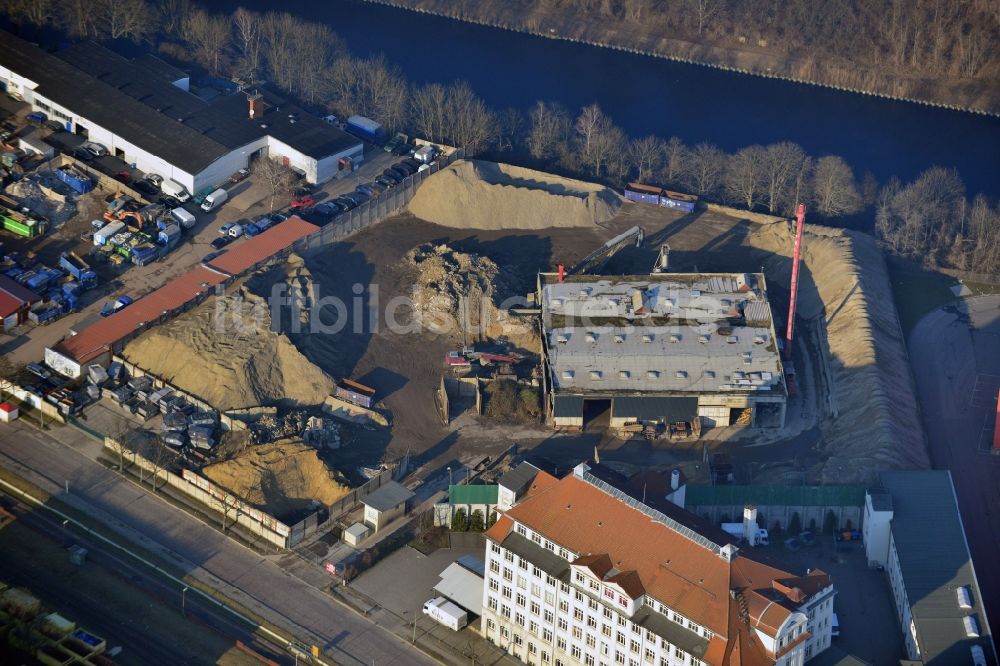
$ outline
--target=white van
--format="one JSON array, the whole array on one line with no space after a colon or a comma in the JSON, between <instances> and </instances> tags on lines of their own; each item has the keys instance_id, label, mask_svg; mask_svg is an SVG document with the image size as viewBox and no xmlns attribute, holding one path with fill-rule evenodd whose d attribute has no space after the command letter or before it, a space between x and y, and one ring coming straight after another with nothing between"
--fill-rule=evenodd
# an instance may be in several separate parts
<instances>
[{"instance_id":1,"label":"white van","mask_svg":"<svg viewBox=\"0 0 1000 666\"><path fill-rule=\"evenodd\" d=\"M161 182L160 188L162 193L175 198L182 202L186 202L190 197L190 195L182 185L170 179L167 179Z\"/></svg>"},{"instance_id":2,"label":"white van","mask_svg":"<svg viewBox=\"0 0 1000 666\"><path fill-rule=\"evenodd\" d=\"M228 231L228 235L234 238L239 238L243 236L245 231L244 227L240 223L235 223L230 227Z\"/></svg>"},{"instance_id":3,"label":"white van","mask_svg":"<svg viewBox=\"0 0 1000 666\"><path fill-rule=\"evenodd\" d=\"M202 210L206 212L210 212L221 206L228 198L228 194L226 190L220 188L214 191L206 197L204 201L201 205Z\"/></svg>"},{"instance_id":4,"label":"white van","mask_svg":"<svg viewBox=\"0 0 1000 666\"><path fill-rule=\"evenodd\" d=\"M190 212L184 208L178 207L171 210L171 216L180 224L183 229L187 230L193 228L196 224L196 217Z\"/></svg>"}]
</instances>

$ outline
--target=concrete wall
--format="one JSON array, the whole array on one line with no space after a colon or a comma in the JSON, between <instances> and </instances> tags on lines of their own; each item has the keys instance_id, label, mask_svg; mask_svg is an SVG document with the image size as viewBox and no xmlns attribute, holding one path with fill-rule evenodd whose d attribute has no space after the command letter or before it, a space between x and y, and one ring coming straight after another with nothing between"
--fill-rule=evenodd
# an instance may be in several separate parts
<instances>
[{"instance_id":1,"label":"concrete wall","mask_svg":"<svg viewBox=\"0 0 1000 666\"><path fill-rule=\"evenodd\" d=\"M798 513L802 530L810 530L810 520L815 520L817 530L822 530L827 511L832 511L837 519L837 528L844 528L849 519L853 529L859 529L862 523L862 508L857 506L791 506L759 505L757 514L765 518L767 529L772 529L776 523L784 530L788 528L789 523L794 513ZM708 520L717 524L723 522L722 518L727 517L732 521L740 521L743 514L743 504L728 506L721 505L703 506L692 505L685 508L702 517L708 516Z\"/></svg>"},{"instance_id":2,"label":"concrete wall","mask_svg":"<svg viewBox=\"0 0 1000 666\"><path fill-rule=\"evenodd\" d=\"M377 511L371 507L365 505L364 518L364 522L371 526L376 532L383 528L394 520L404 515L406 506L404 503L385 511Z\"/></svg>"},{"instance_id":3,"label":"concrete wall","mask_svg":"<svg viewBox=\"0 0 1000 666\"><path fill-rule=\"evenodd\" d=\"M3 381L2 386L3 392L11 394L20 401L38 410L42 413L43 421L51 420L65 424L65 418L57 406L44 400L40 397L27 391L18 385L8 381ZM25 418L25 413L21 410L19 418ZM33 414L30 418L34 420L38 419L37 414Z\"/></svg>"}]
</instances>

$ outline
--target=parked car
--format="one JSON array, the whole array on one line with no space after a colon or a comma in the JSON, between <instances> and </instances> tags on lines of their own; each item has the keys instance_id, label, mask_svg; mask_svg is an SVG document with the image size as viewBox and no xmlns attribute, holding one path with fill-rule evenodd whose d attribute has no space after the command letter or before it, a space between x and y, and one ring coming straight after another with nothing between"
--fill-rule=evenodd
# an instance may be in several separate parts
<instances>
[{"instance_id":1,"label":"parked car","mask_svg":"<svg viewBox=\"0 0 1000 666\"><path fill-rule=\"evenodd\" d=\"M249 177L250 173L248 169L241 169L236 172L230 176L229 180L233 183L237 183L241 182Z\"/></svg>"},{"instance_id":2,"label":"parked car","mask_svg":"<svg viewBox=\"0 0 1000 666\"><path fill-rule=\"evenodd\" d=\"M328 201L318 205L313 209L316 213L327 216L332 216L340 213L342 210L340 206L334 202Z\"/></svg>"},{"instance_id":3,"label":"parked car","mask_svg":"<svg viewBox=\"0 0 1000 666\"><path fill-rule=\"evenodd\" d=\"M404 159L398 164L404 164L414 168L419 168L423 163L416 159L411 157Z\"/></svg>"},{"instance_id":4,"label":"parked car","mask_svg":"<svg viewBox=\"0 0 1000 666\"><path fill-rule=\"evenodd\" d=\"M353 200L346 196L342 196L335 199L334 202L340 206L345 212L357 206L357 202Z\"/></svg>"},{"instance_id":5,"label":"parked car","mask_svg":"<svg viewBox=\"0 0 1000 666\"><path fill-rule=\"evenodd\" d=\"M207 196L213 193L217 189L213 186L209 186L204 188L196 194L195 194L193 198L193 202L198 205L202 204Z\"/></svg>"},{"instance_id":6,"label":"parked car","mask_svg":"<svg viewBox=\"0 0 1000 666\"><path fill-rule=\"evenodd\" d=\"M221 250L217 250L219 251L214 251L209 253L204 256L202 260L201 260L203 264L206 264L224 253L225 252ZM220 238L215 240L221 240Z\"/></svg>"},{"instance_id":7,"label":"parked car","mask_svg":"<svg viewBox=\"0 0 1000 666\"><path fill-rule=\"evenodd\" d=\"M220 226L218 233L225 236L229 234L230 229L236 224L231 222L230 223L226 223Z\"/></svg>"},{"instance_id":8,"label":"parked car","mask_svg":"<svg viewBox=\"0 0 1000 666\"><path fill-rule=\"evenodd\" d=\"M405 178L397 171L395 171L391 168L387 168L382 172L382 177L393 181L397 184L401 182Z\"/></svg>"},{"instance_id":9,"label":"parked car","mask_svg":"<svg viewBox=\"0 0 1000 666\"><path fill-rule=\"evenodd\" d=\"M294 197L291 201L291 208L305 208L313 206L317 203L316 199L311 195L306 194Z\"/></svg>"},{"instance_id":10,"label":"parked car","mask_svg":"<svg viewBox=\"0 0 1000 666\"><path fill-rule=\"evenodd\" d=\"M45 113L35 111L37 112L28 113L25 117L25 120L32 125L39 126L44 125L48 119Z\"/></svg>"},{"instance_id":11,"label":"parked car","mask_svg":"<svg viewBox=\"0 0 1000 666\"><path fill-rule=\"evenodd\" d=\"M28 371L42 379L47 379L51 376L51 372L41 365L37 363L29 363L25 366Z\"/></svg>"},{"instance_id":12,"label":"parked car","mask_svg":"<svg viewBox=\"0 0 1000 666\"><path fill-rule=\"evenodd\" d=\"M96 142L89 141L84 143L81 147L90 152L96 157L104 156L108 154L107 148L101 144Z\"/></svg>"},{"instance_id":13,"label":"parked car","mask_svg":"<svg viewBox=\"0 0 1000 666\"><path fill-rule=\"evenodd\" d=\"M159 198L159 202L171 210L182 206L183 202L176 198L172 196L168 196L164 195Z\"/></svg>"},{"instance_id":14,"label":"parked car","mask_svg":"<svg viewBox=\"0 0 1000 666\"><path fill-rule=\"evenodd\" d=\"M159 189L163 181L163 177L154 173L150 173L146 175L144 179L152 183Z\"/></svg>"},{"instance_id":15,"label":"parked car","mask_svg":"<svg viewBox=\"0 0 1000 666\"><path fill-rule=\"evenodd\" d=\"M235 240L234 238L228 235L226 235L215 239L211 242L211 246L215 249L222 249Z\"/></svg>"},{"instance_id":16,"label":"parked car","mask_svg":"<svg viewBox=\"0 0 1000 666\"><path fill-rule=\"evenodd\" d=\"M94 159L94 155L89 151L81 147L77 147L72 150L72 156L78 160L84 162L90 162Z\"/></svg>"},{"instance_id":17,"label":"parked car","mask_svg":"<svg viewBox=\"0 0 1000 666\"><path fill-rule=\"evenodd\" d=\"M158 198L160 192L158 187L147 179L141 179L132 184L132 188L149 198Z\"/></svg>"},{"instance_id":18,"label":"parked car","mask_svg":"<svg viewBox=\"0 0 1000 666\"><path fill-rule=\"evenodd\" d=\"M45 124L46 127L54 131L66 131L66 126L62 121L56 120L48 120Z\"/></svg>"},{"instance_id":19,"label":"parked car","mask_svg":"<svg viewBox=\"0 0 1000 666\"><path fill-rule=\"evenodd\" d=\"M405 167L395 166L389 168L388 171L393 174L400 179L400 182L402 182L406 179L413 174Z\"/></svg>"},{"instance_id":20,"label":"parked car","mask_svg":"<svg viewBox=\"0 0 1000 666\"><path fill-rule=\"evenodd\" d=\"M116 180L125 184L131 183L132 179L131 171L123 170L118 172L114 176Z\"/></svg>"},{"instance_id":21,"label":"parked car","mask_svg":"<svg viewBox=\"0 0 1000 666\"><path fill-rule=\"evenodd\" d=\"M275 213L271 214L271 220L276 224L287 220L289 216L285 214L280 212Z\"/></svg>"},{"instance_id":22,"label":"parked car","mask_svg":"<svg viewBox=\"0 0 1000 666\"><path fill-rule=\"evenodd\" d=\"M383 175L379 175L381 176L376 177L374 181L377 184L381 186L385 189L389 189L393 188L398 185L398 181L389 178Z\"/></svg>"}]
</instances>

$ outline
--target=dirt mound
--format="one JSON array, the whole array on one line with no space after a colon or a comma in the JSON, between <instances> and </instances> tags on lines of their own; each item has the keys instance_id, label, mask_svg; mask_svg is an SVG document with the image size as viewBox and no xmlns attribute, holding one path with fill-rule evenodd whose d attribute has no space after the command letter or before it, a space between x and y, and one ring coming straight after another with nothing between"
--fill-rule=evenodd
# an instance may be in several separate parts
<instances>
[{"instance_id":1,"label":"dirt mound","mask_svg":"<svg viewBox=\"0 0 1000 666\"><path fill-rule=\"evenodd\" d=\"M239 457L205 467L202 471L206 477L264 511L280 519L308 508L313 500L329 505L350 492L350 488L318 458L316 450L294 438L269 444L250 448Z\"/></svg>"},{"instance_id":2,"label":"dirt mound","mask_svg":"<svg viewBox=\"0 0 1000 666\"><path fill-rule=\"evenodd\" d=\"M28 176L7 186L6 193L16 200L23 206L27 207L45 217L49 221L50 227L57 227L76 215L76 207L72 200L60 201L46 196L39 185L35 176Z\"/></svg>"},{"instance_id":3,"label":"dirt mound","mask_svg":"<svg viewBox=\"0 0 1000 666\"><path fill-rule=\"evenodd\" d=\"M822 483L861 483L871 481L876 470L925 468L930 467L918 415L915 392L884 260L874 238L858 232L808 225L803 240L803 278L799 292L798 317L815 322L820 333L816 336L823 352L817 362L830 387L827 409L831 416L821 424L823 453L829 456L818 471ZM788 224L776 223L761 227L749 239L752 246L774 253L767 262L768 277L787 285L791 263L787 260L793 239Z\"/></svg>"},{"instance_id":4,"label":"dirt mound","mask_svg":"<svg viewBox=\"0 0 1000 666\"><path fill-rule=\"evenodd\" d=\"M253 292L243 282L223 297L211 297L194 309L141 335L126 346L125 356L143 368L222 410L268 404L318 405L333 392L334 382L325 372L310 362L285 335L271 330L271 313L266 300Z\"/></svg>"},{"instance_id":5,"label":"dirt mound","mask_svg":"<svg viewBox=\"0 0 1000 666\"><path fill-rule=\"evenodd\" d=\"M406 255L406 259L416 270L413 296L415 309L419 314L424 328L434 333L459 334L464 330L472 334L479 332L483 337L492 338L505 335L520 346L530 345L522 337L533 335L533 328L511 318L507 311L518 295L515 290L516 278L508 269L501 269L491 258L457 251L448 245L425 243L416 247Z\"/></svg>"},{"instance_id":6,"label":"dirt mound","mask_svg":"<svg viewBox=\"0 0 1000 666\"><path fill-rule=\"evenodd\" d=\"M410 211L419 218L447 227L486 229L541 229L553 227L588 227L611 220L620 208L621 198L615 192L603 186L509 165L472 160L458 162L429 178L420 188L409 205Z\"/></svg>"}]
</instances>

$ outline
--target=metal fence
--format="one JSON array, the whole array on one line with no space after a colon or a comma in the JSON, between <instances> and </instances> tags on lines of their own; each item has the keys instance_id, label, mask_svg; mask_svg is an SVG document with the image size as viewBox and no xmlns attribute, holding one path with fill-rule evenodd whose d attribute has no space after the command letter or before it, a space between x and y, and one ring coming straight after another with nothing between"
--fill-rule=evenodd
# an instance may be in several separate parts
<instances>
[{"instance_id":1,"label":"metal fence","mask_svg":"<svg viewBox=\"0 0 1000 666\"><path fill-rule=\"evenodd\" d=\"M367 201L356 208L336 216L318 231L296 242L292 247L295 252L323 247L342 240L400 211L409 203L424 180L464 156L464 150L457 149L448 156L430 165L430 167L407 178L397 186L384 192L380 195Z\"/></svg>"}]
</instances>

